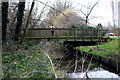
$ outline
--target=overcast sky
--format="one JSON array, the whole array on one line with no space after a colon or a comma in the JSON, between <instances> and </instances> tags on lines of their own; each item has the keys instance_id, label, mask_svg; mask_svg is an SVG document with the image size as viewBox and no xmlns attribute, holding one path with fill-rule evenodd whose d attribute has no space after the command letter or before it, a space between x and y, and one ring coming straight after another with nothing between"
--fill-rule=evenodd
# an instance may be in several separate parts
<instances>
[{"instance_id":1,"label":"overcast sky","mask_svg":"<svg viewBox=\"0 0 120 80\"><path fill-rule=\"evenodd\" d=\"M91 22L89 23L93 24L98 25L96 24L100 23L104 26L105 24L106 26L108 22L112 24L112 12L111 5L110 1L112 0L99 0L100 1L99 2L95 8L93 10L90 16L90 18L93 16L95 16L99 18L95 18L89 21ZM74 9L77 11L80 9L81 9L80 3L81 4L87 6L89 4L93 4L98 1L98 0L70 0L73 4ZM56 1L57 0L39 0L45 3L48 2L49 2L49 6L50 5ZM40 8L44 6L40 3L37 3L37 4L39 7ZM112 1L118 1L116 2L120 1L120 0L114 0ZM82 14L78 13L79 15L84 16ZM28 3L30 0L27 0ZM65 0L60 0L63 1ZM84 9L85 11L85 8Z\"/></svg>"},{"instance_id":2,"label":"overcast sky","mask_svg":"<svg viewBox=\"0 0 120 80\"><path fill-rule=\"evenodd\" d=\"M99 0L99 2L96 6L96 8L95 6L90 16L91 19L92 16L96 16L98 18L92 18L94 19L90 20L91 23L97 25L99 23L103 24L101 25L106 25L108 21L109 22L112 22L112 10L111 9L110 0ZM97 0L75 0L77 5L77 3L80 3L84 5L87 6L87 3L89 6L89 3L93 4L97 2ZM79 8L79 7L80 6L76 7Z\"/></svg>"}]
</instances>

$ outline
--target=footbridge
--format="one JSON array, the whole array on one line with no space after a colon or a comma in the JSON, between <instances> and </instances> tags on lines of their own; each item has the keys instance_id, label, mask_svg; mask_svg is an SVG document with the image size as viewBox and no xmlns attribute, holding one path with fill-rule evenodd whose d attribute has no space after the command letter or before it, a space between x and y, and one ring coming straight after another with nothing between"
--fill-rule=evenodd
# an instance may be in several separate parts
<instances>
[{"instance_id":1,"label":"footbridge","mask_svg":"<svg viewBox=\"0 0 120 80\"><path fill-rule=\"evenodd\" d=\"M32 29L28 29L28 30L25 37L27 40L33 40L48 41L98 41L96 42L102 41L106 41L107 38L103 36L109 32L109 30L99 29L86 29L70 28L54 28L53 33L54 31L54 35L52 35L52 33L51 28L34 28Z\"/></svg>"}]
</instances>

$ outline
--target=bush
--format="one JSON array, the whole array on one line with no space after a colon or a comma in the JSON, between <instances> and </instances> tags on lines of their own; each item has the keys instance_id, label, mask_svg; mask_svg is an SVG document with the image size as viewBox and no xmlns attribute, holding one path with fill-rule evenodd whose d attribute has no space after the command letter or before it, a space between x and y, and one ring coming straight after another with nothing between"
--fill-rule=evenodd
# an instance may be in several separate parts
<instances>
[{"instance_id":1,"label":"bush","mask_svg":"<svg viewBox=\"0 0 120 80\"><path fill-rule=\"evenodd\" d=\"M77 26L73 25L69 28L74 28L87 29L96 29L98 28L94 27L83 25L81 25Z\"/></svg>"}]
</instances>

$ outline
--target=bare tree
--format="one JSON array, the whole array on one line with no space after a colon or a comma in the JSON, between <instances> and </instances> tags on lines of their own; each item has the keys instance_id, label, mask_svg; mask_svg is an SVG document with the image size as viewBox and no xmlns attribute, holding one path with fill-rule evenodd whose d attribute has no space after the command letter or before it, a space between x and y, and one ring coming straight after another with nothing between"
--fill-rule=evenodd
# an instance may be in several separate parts
<instances>
[{"instance_id":1,"label":"bare tree","mask_svg":"<svg viewBox=\"0 0 120 80\"><path fill-rule=\"evenodd\" d=\"M111 4L112 12L113 26L114 29L113 30L114 34L116 32L115 27L116 29L115 24L116 26L117 17L116 19L117 11L117 5L116 7L117 1L115 1L111 0ZM117 56L120 56L120 39L119 35L117 40L116 38L118 48L117 51L117 52L119 55ZM119 60L118 58L116 64L117 65L116 68L118 72L118 66ZM119 32L119 27L118 29L118 34ZM119 4L119 3L118 2L118 4ZM118 14L119 14L119 13L118 12ZM119 25L118 24L118 26L119 26ZM114 37L113 36L113 38L114 38Z\"/></svg>"},{"instance_id":2,"label":"bare tree","mask_svg":"<svg viewBox=\"0 0 120 80\"><path fill-rule=\"evenodd\" d=\"M48 2L47 2L42 9L39 15L37 20L35 22L34 20L36 17L35 15L34 19L32 16L33 20L33 23L32 27L33 29L36 25L37 27L37 24L40 20L41 19L43 14L44 14L45 9ZM36 13L36 12L35 11L35 13ZM34 14L33 13L33 15L34 15Z\"/></svg>"},{"instance_id":3,"label":"bare tree","mask_svg":"<svg viewBox=\"0 0 120 80\"><path fill-rule=\"evenodd\" d=\"M81 5L87 9L87 13L85 13L81 8L80 11L85 17L85 25L87 25L89 20L89 17L96 5L98 4L99 0L98 1L91 6L92 5L88 5L88 7L87 7L83 5Z\"/></svg>"},{"instance_id":4,"label":"bare tree","mask_svg":"<svg viewBox=\"0 0 120 80\"><path fill-rule=\"evenodd\" d=\"M25 27L25 29L20 43L22 43L24 41L26 33L28 29L29 22L31 17L32 11L34 7L34 3L35 5L34 1L35 0L33 0L29 14L27 20Z\"/></svg>"},{"instance_id":5,"label":"bare tree","mask_svg":"<svg viewBox=\"0 0 120 80\"><path fill-rule=\"evenodd\" d=\"M111 0L111 3L112 13L113 25L114 30L113 30L115 33L115 17L114 19L115 15L115 6L113 0Z\"/></svg>"},{"instance_id":6,"label":"bare tree","mask_svg":"<svg viewBox=\"0 0 120 80\"><path fill-rule=\"evenodd\" d=\"M58 0L52 5L54 6L50 7L50 9L48 13L47 14L47 19L46 17L47 22L53 24L55 18L60 14L61 14L67 17L63 12L67 9L71 9L72 7L72 3L69 1L65 0L64 2Z\"/></svg>"},{"instance_id":7,"label":"bare tree","mask_svg":"<svg viewBox=\"0 0 120 80\"><path fill-rule=\"evenodd\" d=\"M8 14L9 12L8 17L9 21L7 30L9 37L12 37L14 34L14 30L17 16L16 13L17 15L17 9L18 11L17 6L18 8L18 4L19 3L15 2L10 1L9 3Z\"/></svg>"},{"instance_id":8,"label":"bare tree","mask_svg":"<svg viewBox=\"0 0 120 80\"><path fill-rule=\"evenodd\" d=\"M74 26L83 25L84 23L81 17L76 12L70 9L66 9L63 13L66 15L66 16L63 15L61 14L58 15L58 16L56 16L56 18L55 17L54 24L56 27L59 27L59 28L66 28L71 26L74 25ZM67 17L66 17L67 16Z\"/></svg>"},{"instance_id":9,"label":"bare tree","mask_svg":"<svg viewBox=\"0 0 120 80\"><path fill-rule=\"evenodd\" d=\"M103 28L106 29L110 30L110 32L113 32L113 27L111 23L109 22L107 22L106 27Z\"/></svg>"},{"instance_id":10,"label":"bare tree","mask_svg":"<svg viewBox=\"0 0 120 80\"><path fill-rule=\"evenodd\" d=\"M39 1L34 1L35 3L33 11L32 9L31 18L29 20L28 28L31 28L42 27L40 26L43 21L43 20L40 19L44 17L45 17L45 12L47 11L46 8L48 2L44 4L43 8L39 8L39 6L37 5L41 4L37 2ZM23 28L25 28L25 24L26 25L29 13L29 7L27 7L25 11L25 15L23 21ZM27 5L28 6L30 6L29 2Z\"/></svg>"},{"instance_id":11,"label":"bare tree","mask_svg":"<svg viewBox=\"0 0 120 80\"><path fill-rule=\"evenodd\" d=\"M116 22L117 20L116 16L117 18L116 14L117 16L117 10L118 12L117 8L118 7L118 10L120 5L120 4L116 1L111 0L112 14L113 24L114 32L120 33L119 29L120 31L119 26L118 24L118 28L116 32L115 27L116 29L115 25L118 23ZM119 35L117 40L116 38L118 48L117 51L119 57L120 55L120 39ZM117 60L116 66L117 64L116 68L118 72L118 67L119 59L117 59ZM118 13L118 17L119 17L119 11ZM116 4L118 3L118 5L117 7ZM120 19L118 19L118 20L119 20Z\"/></svg>"}]
</instances>

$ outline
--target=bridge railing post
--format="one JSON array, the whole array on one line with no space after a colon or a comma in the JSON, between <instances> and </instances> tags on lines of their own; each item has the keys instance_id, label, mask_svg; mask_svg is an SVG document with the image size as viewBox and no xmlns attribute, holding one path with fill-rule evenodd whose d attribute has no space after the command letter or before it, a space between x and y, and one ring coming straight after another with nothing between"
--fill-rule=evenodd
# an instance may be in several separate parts
<instances>
[{"instance_id":1,"label":"bridge railing post","mask_svg":"<svg viewBox=\"0 0 120 80\"><path fill-rule=\"evenodd\" d=\"M83 42L85 39L85 27L83 30Z\"/></svg>"},{"instance_id":2,"label":"bridge railing post","mask_svg":"<svg viewBox=\"0 0 120 80\"><path fill-rule=\"evenodd\" d=\"M99 41L99 29L97 29L97 38Z\"/></svg>"},{"instance_id":3,"label":"bridge railing post","mask_svg":"<svg viewBox=\"0 0 120 80\"><path fill-rule=\"evenodd\" d=\"M74 39L77 39L77 28L75 29L76 37L75 35L76 38Z\"/></svg>"},{"instance_id":4,"label":"bridge railing post","mask_svg":"<svg viewBox=\"0 0 120 80\"><path fill-rule=\"evenodd\" d=\"M67 30L67 41L68 39L68 31L70 30Z\"/></svg>"},{"instance_id":5,"label":"bridge railing post","mask_svg":"<svg viewBox=\"0 0 120 80\"><path fill-rule=\"evenodd\" d=\"M94 31L92 28L91 32L92 31L91 37L91 41L93 41L93 37Z\"/></svg>"},{"instance_id":6,"label":"bridge railing post","mask_svg":"<svg viewBox=\"0 0 120 80\"><path fill-rule=\"evenodd\" d=\"M104 30L100 29L100 40L102 43L102 31Z\"/></svg>"},{"instance_id":7,"label":"bridge railing post","mask_svg":"<svg viewBox=\"0 0 120 80\"><path fill-rule=\"evenodd\" d=\"M75 40L76 32L76 27L74 30L74 36L73 34Z\"/></svg>"},{"instance_id":8,"label":"bridge railing post","mask_svg":"<svg viewBox=\"0 0 120 80\"><path fill-rule=\"evenodd\" d=\"M86 35L87 33L87 36L90 36L90 30L88 28L85 32Z\"/></svg>"},{"instance_id":9,"label":"bridge railing post","mask_svg":"<svg viewBox=\"0 0 120 80\"><path fill-rule=\"evenodd\" d=\"M83 30L79 29L79 36L78 34L79 38L82 34L82 31Z\"/></svg>"}]
</instances>

